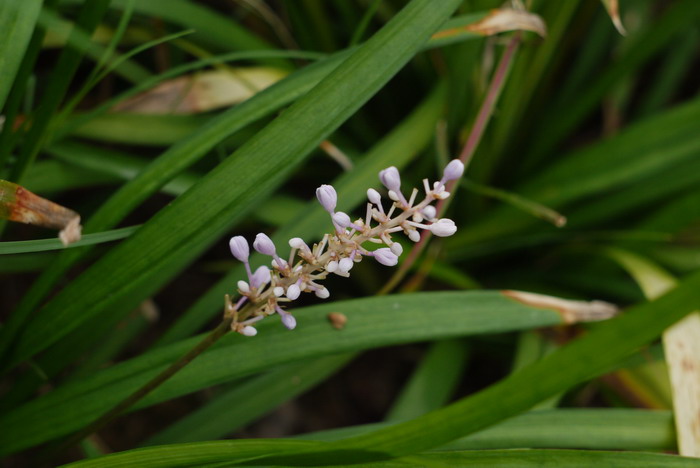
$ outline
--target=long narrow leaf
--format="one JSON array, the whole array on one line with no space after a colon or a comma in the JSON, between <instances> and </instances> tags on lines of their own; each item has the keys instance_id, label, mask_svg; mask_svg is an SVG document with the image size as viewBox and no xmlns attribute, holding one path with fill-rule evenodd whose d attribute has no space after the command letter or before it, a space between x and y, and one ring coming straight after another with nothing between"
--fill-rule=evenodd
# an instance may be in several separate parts
<instances>
[{"instance_id":1,"label":"long narrow leaf","mask_svg":"<svg viewBox=\"0 0 700 468\"><path fill-rule=\"evenodd\" d=\"M531 307L512 300L499 292L475 291L471 292L428 293L368 298L321 305L295 311L300 326L292 332L285 330L274 317L260 324L258 336L253 340L234 334L224 337L218 345L203 354L138 405L146 406L216 384L268 369L280 364L335 353L358 351L374 347L425 340L432 340L473 334L494 333L535 328L564 323L561 314L554 310ZM195 344L196 338L153 351L82 380L71 383L0 417L0 427L13 427L13 431L0 431L0 453L8 453L58 437L83 426L141 385ZM339 331L330 326L326 315L332 312L341 312L349 318L345 327Z\"/></svg>"}]
</instances>

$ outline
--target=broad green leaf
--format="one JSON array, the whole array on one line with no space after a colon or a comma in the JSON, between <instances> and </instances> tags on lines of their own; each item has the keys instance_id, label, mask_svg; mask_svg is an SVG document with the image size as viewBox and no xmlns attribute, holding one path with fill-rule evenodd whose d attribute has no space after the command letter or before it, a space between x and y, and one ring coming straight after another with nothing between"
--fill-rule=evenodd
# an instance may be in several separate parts
<instances>
[{"instance_id":1,"label":"broad green leaf","mask_svg":"<svg viewBox=\"0 0 700 468\"><path fill-rule=\"evenodd\" d=\"M248 339L237 334L227 336L141 402L138 407L146 406L213 385L269 369L280 364L336 353L358 351L375 347L425 340L434 340L474 334L494 333L535 328L564 323L558 311L527 306L507 297L499 292L473 291L464 292L425 293L367 298L324 304L294 311L299 325L292 333L284 329L274 317L262 322L256 339ZM84 379L69 384L0 417L0 427L14 427L13 431L0 433L0 452L8 453L46 441L82 427L140 386L194 345L198 337L155 350ZM341 312L349 318L342 331L330 327L327 317L330 312Z\"/></svg>"},{"instance_id":2,"label":"broad green leaf","mask_svg":"<svg viewBox=\"0 0 700 468\"><path fill-rule=\"evenodd\" d=\"M31 36L41 8L42 0L28 0L20 2L12 0L1 0L0 5L0 29L3 33L0 42L0 110L2 110L13 83Z\"/></svg>"},{"instance_id":3,"label":"broad green leaf","mask_svg":"<svg viewBox=\"0 0 700 468\"><path fill-rule=\"evenodd\" d=\"M451 442L438 448L438 450L460 450L526 448L571 448L605 450L640 450L659 451L674 450L676 446L672 413L668 411L657 411L630 409L603 408L599 409L551 409L531 411L506 420L488 428ZM370 432L390 425L385 423L354 426L302 435L296 438L306 440L333 441Z\"/></svg>"}]
</instances>

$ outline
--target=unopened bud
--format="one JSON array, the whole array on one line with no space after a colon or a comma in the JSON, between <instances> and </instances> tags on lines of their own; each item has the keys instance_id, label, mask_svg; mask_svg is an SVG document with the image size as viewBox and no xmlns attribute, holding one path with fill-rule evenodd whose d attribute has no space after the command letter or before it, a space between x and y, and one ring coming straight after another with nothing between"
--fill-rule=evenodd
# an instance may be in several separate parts
<instances>
[{"instance_id":1,"label":"unopened bud","mask_svg":"<svg viewBox=\"0 0 700 468\"><path fill-rule=\"evenodd\" d=\"M330 295L330 293L328 289L324 287L321 288L316 290L315 293L316 296L322 299L325 299L329 297Z\"/></svg>"},{"instance_id":2,"label":"unopened bud","mask_svg":"<svg viewBox=\"0 0 700 468\"><path fill-rule=\"evenodd\" d=\"M441 181L443 184L447 181L459 179L462 175L465 168L463 163L458 159L454 159L448 163L444 170L442 179Z\"/></svg>"},{"instance_id":3,"label":"unopened bud","mask_svg":"<svg viewBox=\"0 0 700 468\"><path fill-rule=\"evenodd\" d=\"M243 236L235 236L230 239L229 243L230 249L234 257L238 260L244 263L248 262L249 254L249 247L248 243Z\"/></svg>"},{"instance_id":4,"label":"unopened bud","mask_svg":"<svg viewBox=\"0 0 700 468\"><path fill-rule=\"evenodd\" d=\"M257 288L270 282L270 269L266 266L260 266L254 273L251 278L251 287Z\"/></svg>"},{"instance_id":5,"label":"unopened bud","mask_svg":"<svg viewBox=\"0 0 700 468\"><path fill-rule=\"evenodd\" d=\"M260 253L272 256L276 255L276 249L274 244L270 238L264 233L258 233L253 244L254 249Z\"/></svg>"},{"instance_id":6,"label":"unopened bud","mask_svg":"<svg viewBox=\"0 0 700 468\"><path fill-rule=\"evenodd\" d=\"M354 261L349 258L345 258L341 259L338 265L338 270L344 273L346 273L350 271L354 265Z\"/></svg>"},{"instance_id":7,"label":"unopened bud","mask_svg":"<svg viewBox=\"0 0 700 468\"><path fill-rule=\"evenodd\" d=\"M397 242L394 242L390 247L391 251L396 255L399 256L403 253L403 249L402 245Z\"/></svg>"},{"instance_id":8,"label":"unopened bud","mask_svg":"<svg viewBox=\"0 0 700 468\"><path fill-rule=\"evenodd\" d=\"M240 332L241 334L245 336L250 337L257 335L257 330L255 327L249 326L245 326Z\"/></svg>"},{"instance_id":9,"label":"unopened bud","mask_svg":"<svg viewBox=\"0 0 700 468\"><path fill-rule=\"evenodd\" d=\"M330 185L323 184L316 189L316 195L318 200L325 210L332 214L335 209L337 204L337 194L334 188Z\"/></svg>"},{"instance_id":10,"label":"unopened bud","mask_svg":"<svg viewBox=\"0 0 700 468\"><path fill-rule=\"evenodd\" d=\"M380 205L381 203L381 195L375 189L371 188L367 190L367 196L370 202L376 205Z\"/></svg>"},{"instance_id":11,"label":"unopened bud","mask_svg":"<svg viewBox=\"0 0 700 468\"><path fill-rule=\"evenodd\" d=\"M301 291L299 286L296 284L291 284L287 289L286 293L286 297L292 300L296 300L300 295Z\"/></svg>"},{"instance_id":12,"label":"unopened bud","mask_svg":"<svg viewBox=\"0 0 700 468\"><path fill-rule=\"evenodd\" d=\"M303 250L305 251L309 250L309 249L305 242L301 238L297 237L296 237L289 240L289 245L291 248L295 248L299 250Z\"/></svg>"},{"instance_id":13,"label":"unopened bud","mask_svg":"<svg viewBox=\"0 0 700 468\"><path fill-rule=\"evenodd\" d=\"M398 256L389 248L381 248L374 251L373 255L378 262L384 265L389 266L395 266L398 262Z\"/></svg>"},{"instance_id":14,"label":"unopened bud","mask_svg":"<svg viewBox=\"0 0 700 468\"><path fill-rule=\"evenodd\" d=\"M329 262L328 262L325 269L330 273L332 273L336 271L337 270L339 265L337 261L333 260Z\"/></svg>"},{"instance_id":15,"label":"unopened bud","mask_svg":"<svg viewBox=\"0 0 700 468\"><path fill-rule=\"evenodd\" d=\"M392 166L379 172L379 178L382 184L388 189L397 193L401 192L400 191L400 187L401 183L399 171L396 167Z\"/></svg>"},{"instance_id":16,"label":"unopened bud","mask_svg":"<svg viewBox=\"0 0 700 468\"><path fill-rule=\"evenodd\" d=\"M422 213L425 217L426 219L431 220L435 218L437 212L435 207L431 205L429 205L424 208L423 207Z\"/></svg>"},{"instance_id":17,"label":"unopened bud","mask_svg":"<svg viewBox=\"0 0 700 468\"><path fill-rule=\"evenodd\" d=\"M447 237L452 235L456 232L457 228L454 222L450 219L446 218L443 218L433 223L429 227L430 231L435 235L439 237Z\"/></svg>"},{"instance_id":18,"label":"unopened bud","mask_svg":"<svg viewBox=\"0 0 700 468\"><path fill-rule=\"evenodd\" d=\"M250 288L247 282L243 281L244 280L240 280L237 282L237 286L239 290L243 293L248 293L250 292Z\"/></svg>"}]
</instances>

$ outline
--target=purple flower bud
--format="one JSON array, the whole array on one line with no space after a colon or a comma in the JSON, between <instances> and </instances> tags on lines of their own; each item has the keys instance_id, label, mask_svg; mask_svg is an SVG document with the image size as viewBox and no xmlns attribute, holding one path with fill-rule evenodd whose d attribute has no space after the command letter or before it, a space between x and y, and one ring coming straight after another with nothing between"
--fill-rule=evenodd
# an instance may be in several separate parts
<instances>
[{"instance_id":1,"label":"purple flower bud","mask_svg":"<svg viewBox=\"0 0 700 468\"><path fill-rule=\"evenodd\" d=\"M330 293L328 289L324 287L321 288L316 290L315 293L316 296L322 299L325 299L329 297L330 295Z\"/></svg>"},{"instance_id":2,"label":"purple flower bud","mask_svg":"<svg viewBox=\"0 0 700 468\"><path fill-rule=\"evenodd\" d=\"M379 178L382 184L388 189L397 193L400 193L400 187L401 183L399 171L396 167L392 166L379 172Z\"/></svg>"},{"instance_id":3,"label":"purple flower bud","mask_svg":"<svg viewBox=\"0 0 700 468\"><path fill-rule=\"evenodd\" d=\"M417 230L413 229L411 230L409 230L407 234L409 239L414 242L416 242L416 243L420 241L421 237L420 233Z\"/></svg>"},{"instance_id":4,"label":"purple flower bud","mask_svg":"<svg viewBox=\"0 0 700 468\"><path fill-rule=\"evenodd\" d=\"M282 323L287 329L292 330L296 327L297 323L295 318L292 314L288 313L284 312L286 313L281 314L281 319Z\"/></svg>"},{"instance_id":5,"label":"purple flower bud","mask_svg":"<svg viewBox=\"0 0 700 468\"><path fill-rule=\"evenodd\" d=\"M297 237L296 237L289 240L289 245L291 248L295 248L299 250L309 251L310 250L306 243L301 238Z\"/></svg>"},{"instance_id":6,"label":"purple flower bud","mask_svg":"<svg viewBox=\"0 0 700 468\"><path fill-rule=\"evenodd\" d=\"M361 230L361 226L354 224L350 218L346 213L340 211L333 214L332 218L335 224L344 228L350 228L354 229Z\"/></svg>"},{"instance_id":7,"label":"purple flower bud","mask_svg":"<svg viewBox=\"0 0 700 468\"><path fill-rule=\"evenodd\" d=\"M396 255L399 256L403 253L403 249L402 245L397 242L394 242L390 247L391 251Z\"/></svg>"},{"instance_id":8,"label":"purple flower bud","mask_svg":"<svg viewBox=\"0 0 700 468\"><path fill-rule=\"evenodd\" d=\"M254 273L251 278L251 287L257 288L270 282L270 269L266 266L260 266Z\"/></svg>"},{"instance_id":9,"label":"purple flower bud","mask_svg":"<svg viewBox=\"0 0 700 468\"><path fill-rule=\"evenodd\" d=\"M249 246L247 242L243 236L235 236L230 239L229 243L230 249L234 257L238 260L244 263L248 263L249 253Z\"/></svg>"},{"instance_id":10,"label":"purple flower bud","mask_svg":"<svg viewBox=\"0 0 700 468\"><path fill-rule=\"evenodd\" d=\"M423 207L422 213L426 219L431 220L435 218L436 214L436 209L433 205L429 205L424 208Z\"/></svg>"},{"instance_id":11,"label":"purple flower bud","mask_svg":"<svg viewBox=\"0 0 700 468\"><path fill-rule=\"evenodd\" d=\"M456 232L457 228L454 222L450 219L446 218L443 218L433 223L429 227L430 231L435 235L439 237L445 237L453 235Z\"/></svg>"},{"instance_id":12,"label":"purple flower bud","mask_svg":"<svg viewBox=\"0 0 700 468\"><path fill-rule=\"evenodd\" d=\"M454 159L448 163L444 170L443 175L441 182L443 184L447 181L459 179L462 175L465 168L463 163L458 159Z\"/></svg>"},{"instance_id":13,"label":"purple flower bud","mask_svg":"<svg viewBox=\"0 0 700 468\"><path fill-rule=\"evenodd\" d=\"M255 336L257 333L257 329L251 326L246 326L239 332L243 335L249 337Z\"/></svg>"},{"instance_id":14,"label":"purple flower bud","mask_svg":"<svg viewBox=\"0 0 700 468\"><path fill-rule=\"evenodd\" d=\"M281 297L284 293L284 288L283 288L280 286L276 286L273 290L273 294L277 297Z\"/></svg>"},{"instance_id":15,"label":"purple flower bud","mask_svg":"<svg viewBox=\"0 0 700 468\"><path fill-rule=\"evenodd\" d=\"M250 292L250 288L247 282L243 281L244 280L240 280L237 282L237 286L239 290L243 293L248 293Z\"/></svg>"},{"instance_id":16,"label":"purple flower bud","mask_svg":"<svg viewBox=\"0 0 700 468\"><path fill-rule=\"evenodd\" d=\"M349 258L345 258L341 259L338 265L338 270L343 273L346 273L350 271L354 265L354 261Z\"/></svg>"},{"instance_id":17,"label":"purple flower bud","mask_svg":"<svg viewBox=\"0 0 700 468\"><path fill-rule=\"evenodd\" d=\"M338 262L334 260L331 261L326 264L326 272L327 270L330 274L331 273L335 272L338 268Z\"/></svg>"},{"instance_id":18,"label":"purple flower bud","mask_svg":"<svg viewBox=\"0 0 700 468\"><path fill-rule=\"evenodd\" d=\"M367 190L367 196L370 202L376 205L381 205L381 197L379 193L375 189L371 188Z\"/></svg>"},{"instance_id":19,"label":"purple flower bud","mask_svg":"<svg viewBox=\"0 0 700 468\"><path fill-rule=\"evenodd\" d=\"M296 326L296 320L291 313L287 312L277 305L275 305L275 309L280 316L282 322L284 326L290 330L294 329Z\"/></svg>"},{"instance_id":20,"label":"purple flower bud","mask_svg":"<svg viewBox=\"0 0 700 468\"><path fill-rule=\"evenodd\" d=\"M324 184L316 189L316 195L318 200L325 210L332 214L335 209L337 204L337 194L333 186Z\"/></svg>"},{"instance_id":21,"label":"purple flower bud","mask_svg":"<svg viewBox=\"0 0 700 468\"><path fill-rule=\"evenodd\" d=\"M389 248L381 248L376 250L372 253L376 260L380 263L387 266L395 266L398 262L398 256Z\"/></svg>"},{"instance_id":22,"label":"purple flower bud","mask_svg":"<svg viewBox=\"0 0 700 468\"><path fill-rule=\"evenodd\" d=\"M291 284L287 289L286 294L287 298L291 299L292 300L296 300L300 295L301 291L298 285L296 284Z\"/></svg>"},{"instance_id":23,"label":"purple flower bud","mask_svg":"<svg viewBox=\"0 0 700 468\"><path fill-rule=\"evenodd\" d=\"M276 249L274 244L270 238L264 233L258 233L253 244L254 249L260 253L272 256L276 256Z\"/></svg>"}]
</instances>

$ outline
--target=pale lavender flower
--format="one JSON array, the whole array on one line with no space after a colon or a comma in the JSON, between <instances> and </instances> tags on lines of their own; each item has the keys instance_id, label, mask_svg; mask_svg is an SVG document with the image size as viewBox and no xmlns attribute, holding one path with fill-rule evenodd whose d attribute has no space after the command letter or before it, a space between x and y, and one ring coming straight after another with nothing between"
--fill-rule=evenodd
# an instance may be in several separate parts
<instances>
[{"instance_id":1,"label":"pale lavender flower","mask_svg":"<svg viewBox=\"0 0 700 468\"><path fill-rule=\"evenodd\" d=\"M256 251L273 257L273 270L261 265L252 275L248 264L249 246L241 235L231 239L230 244L233 255L245 264L249 282L238 281L238 289L243 296L234 306L227 297L226 313L231 317L233 330L250 337L257 334L253 324L267 316L278 313L284 326L290 330L295 328L297 323L293 315L281 308L280 304L298 299L303 292L312 293L323 300L331 295L328 289L318 283L332 273L347 277L354 264L362 261L364 256L373 256L380 264L394 267L403 251L402 245L392 240L392 234L403 232L413 243L421 240L420 229L428 230L438 236L448 236L456 233L456 224L448 218L436 219L437 209L431 205L435 200L448 198L450 194L445 189L445 182L460 177L464 170L463 164L456 159L446 166L442 180L431 184L426 178L423 182L426 197L421 201L415 201L419 190L413 189L409 202L402 196L399 170L394 166L379 172L379 178L388 190L389 198L395 202L390 204L390 208L385 214L380 193L373 189L367 191L366 217L354 223L347 213L340 211L336 212L337 193L331 185L322 185L316 191L316 195L323 208L330 214L336 232L325 235L320 242L310 247L300 238L289 239L289 245L292 249L288 263L280 258L271 239L263 233L257 235L253 246ZM383 244L385 246L369 252L363 244L369 242ZM248 306L240 308L247 300Z\"/></svg>"},{"instance_id":2,"label":"pale lavender flower","mask_svg":"<svg viewBox=\"0 0 700 468\"><path fill-rule=\"evenodd\" d=\"M290 299L291 300L295 300L300 296L301 292L299 285L297 283L290 285L287 289L286 293L286 297Z\"/></svg>"},{"instance_id":3,"label":"pale lavender flower","mask_svg":"<svg viewBox=\"0 0 700 468\"><path fill-rule=\"evenodd\" d=\"M382 264L388 266L395 266L398 262L398 256L389 248L382 248L375 250L372 254L377 261Z\"/></svg>"},{"instance_id":4,"label":"pale lavender flower","mask_svg":"<svg viewBox=\"0 0 700 468\"><path fill-rule=\"evenodd\" d=\"M349 216L343 212L339 211L332 215L333 222L339 226L345 228L351 228L360 231L362 230L362 227L352 222Z\"/></svg>"},{"instance_id":5,"label":"pale lavender flower","mask_svg":"<svg viewBox=\"0 0 700 468\"><path fill-rule=\"evenodd\" d=\"M245 336L250 337L257 335L257 330L255 327L251 326L247 326L243 327L240 333Z\"/></svg>"},{"instance_id":6,"label":"pale lavender flower","mask_svg":"<svg viewBox=\"0 0 700 468\"><path fill-rule=\"evenodd\" d=\"M316 189L316 195L318 200L322 206L325 210L332 214L336 208L337 202L337 194L333 186L324 184Z\"/></svg>"},{"instance_id":7,"label":"pale lavender flower","mask_svg":"<svg viewBox=\"0 0 700 468\"><path fill-rule=\"evenodd\" d=\"M464 171L465 167L463 163L458 159L454 159L448 163L444 170L443 176L440 183L444 185L447 181L459 179L462 175Z\"/></svg>"},{"instance_id":8,"label":"pale lavender flower","mask_svg":"<svg viewBox=\"0 0 700 468\"><path fill-rule=\"evenodd\" d=\"M394 165L379 172L379 178L381 182L387 189L392 191L398 194L400 193L400 187L401 183L399 171Z\"/></svg>"},{"instance_id":9,"label":"pale lavender flower","mask_svg":"<svg viewBox=\"0 0 700 468\"><path fill-rule=\"evenodd\" d=\"M263 233L258 233L253 244L254 249L260 253L271 256L276 256L276 250L275 246L273 242L267 235Z\"/></svg>"},{"instance_id":10,"label":"pale lavender flower","mask_svg":"<svg viewBox=\"0 0 700 468\"><path fill-rule=\"evenodd\" d=\"M450 219L446 218L442 218L437 221L429 226L430 231L435 235L439 237L447 237L452 235L456 232L457 228L454 222Z\"/></svg>"},{"instance_id":11,"label":"pale lavender flower","mask_svg":"<svg viewBox=\"0 0 700 468\"><path fill-rule=\"evenodd\" d=\"M260 266L254 273L251 277L251 286L254 288L258 288L270 282L270 269L266 266Z\"/></svg>"},{"instance_id":12,"label":"pale lavender flower","mask_svg":"<svg viewBox=\"0 0 700 468\"><path fill-rule=\"evenodd\" d=\"M244 263L248 263L249 253L249 246L247 240L242 236L235 236L230 239L229 243L230 249L234 257L238 260Z\"/></svg>"}]
</instances>

